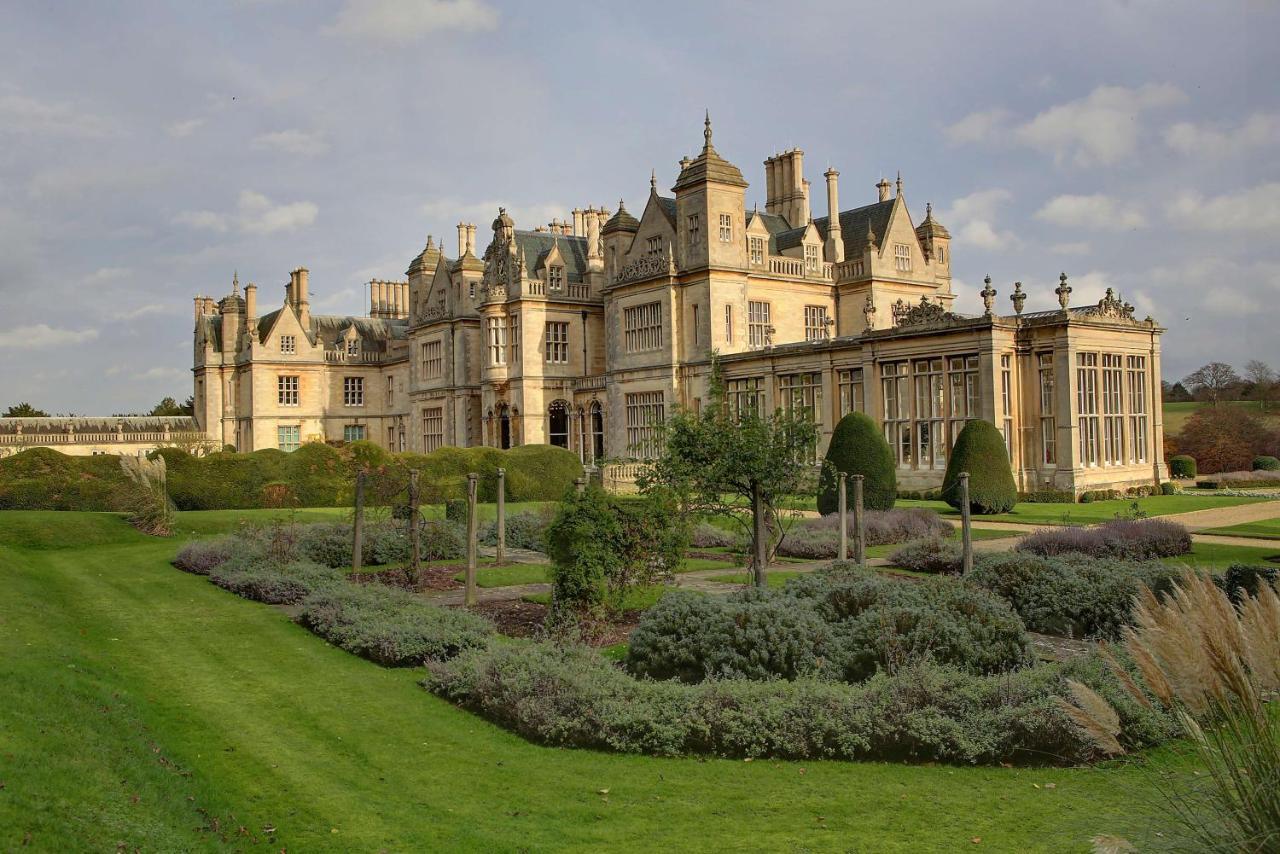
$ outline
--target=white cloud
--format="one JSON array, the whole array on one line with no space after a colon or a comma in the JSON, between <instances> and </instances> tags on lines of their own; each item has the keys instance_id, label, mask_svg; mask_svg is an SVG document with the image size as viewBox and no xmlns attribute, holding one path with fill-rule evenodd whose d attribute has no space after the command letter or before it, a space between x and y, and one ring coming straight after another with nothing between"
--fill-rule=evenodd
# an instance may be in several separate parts
<instances>
[{"instance_id":1,"label":"white cloud","mask_svg":"<svg viewBox=\"0 0 1280 854\"><path fill-rule=\"evenodd\" d=\"M1280 228L1280 183L1272 182L1241 191L1206 198L1197 193L1183 193L1174 200L1168 212L1169 220L1179 226L1210 231L1269 230Z\"/></svg>"},{"instance_id":2,"label":"white cloud","mask_svg":"<svg viewBox=\"0 0 1280 854\"><path fill-rule=\"evenodd\" d=\"M265 195L249 190L242 190L239 196L236 213L226 214L210 211L190 211L179 213L174 219L175 223L203 230L209 230L222 233L234 228L242 232L256 234L268 234L283 231L293 231L313 224L318 214L318 207L312 202L304 201L275 205Z\"/></svg>"},{"instance_id":3,"label":"white cloud","mask_svg":"<svg viewBox=\"0 0 1280 854\"><path fill-rule=\"evenodd\" d=\"M1088 254L1091 248L1089 243L1085 242L1068 242L1064 243L1053 244L1049 247L1051 252L1062 255L1077 255Z\"/></svg>"},{"instance_id":4,"label":"white cloud","mask_svg":"<svg viewBox=\"0 0 1280 854\"><path fill-rule=\"evenodd\" d=\"M172 138L179 139L188 137L205 124L206 119L202 118L194 118L172 123L165 128L166 134Z\"/></svg>"},{"instance_id":5,"label":"white cloud","mask_svg":"<svg viewBox=\"0 0 1280 854\"><path fill-rule=\"evenodd\" d=\"M1084 98L1049 108L1015 130L1015 139L1034 148L1053 154L1058 164L1069 160L1080 166L1113 164L1127 157L1136 150L1141 130L1140 117L1144 112L1178 104L1187 99L1181 90L1171 84L1149 84L1134 88L1101 85Z\"/></svg>"},{"instance_id":6,"label":"white cloud","mask_svg":"<svg viewBox=\"0 0 1280 854\"><path fill-rule=\"evenodd\" d=\"M26 350L44 349L72 345L94 340L99 335L96 329L75 330L55 328L43 323L32 325L18 327L0 332L0 349L8 348Z\"/></svg>"},{"instance_id":7,"label":"white cloud","mask_svg":"<svg viewBox=\"0 0 1280 854\"><path fill-rule=\"evenodd\" d=\"M991 250L1010 247L1018 242L1016 236L1011 231L1000 231L994 224L998 210L1012 199L1012 194L1005 189L993 188L972 193L956 200L940 214L941 221L948 227L957 243Z\"/></svg>"},{"instance_id":8,"label":"white cloud","mask_svg":"<svg viewBox=\"0 0 1280 854\"><path fill-rule=\"evenodd\" d=\"M121 311L115 314L114 318L120 320L132 320L150 316L180 314L183 310L177 304L157 302L155 303L147 303L130 310Z\"/></svg>"},{"instance_id":9,"label":"white cloud","mask_svg":"<svg viewBox=\"0 0 1280 854\"><path fill-rule=\"evenodd\" d=\"M951 143L973 143L993 140L1006 130L1011 116L1008 110L995 108L990 110L974 112L943 130Z\"/></svg>"},{"instance_id":10,"label":"white cloud","mask_svg":"<svg viewBox=\"0 0 1280 854\"><path fill-rule=\"evenodd\" d=\"M294 129L290 129L258 135L251 144L254 149L274 151L303 156L313 156L326 153L329 149L329 143L322 135Z\"/></svg>"},{"instance_id":11,"label":"white cloud","mask_svg":"<svg viewBox=\"0 0 1280 854\"><path fill-rule=\"evenodd\" d=\"M1190 122L1180 122L1165 129L1164 140L1168 147L1183 155L1215 158L1241 154L1251 149L1276 145L1280 140L1280 114L1268 113L1253 113L1240 127L1228 128L1207 124L1198 125Z\"/></svg>"},{"instance_id":12,"label":"white cloud","mask_svg":"<svg viewBox=\"0 0 1280 854\"><path fill-rule=\"evenodd\" d=\"M84 283L91 285L104 284L126 278L132 274L132 269L125 267L101 267L84 277Z\"/></svg>"},{"instance_id":13,"label":"white cloud","mask_svg":"<svg viewBox=\"0 0 1280 854\"><path fill-rule=\"evenodd\" d=\"M80 108L68 104L39 99L15 92L0 94L0 130L14 134L51 135L96 139L112 136L118 132L115 124L107 119L87 112Z\"/></svg>"},{"instance_id":14,"label":"white cloud","mask_svg":"<svg viewBox=\"0 0 1280 854\"><path fill-rule=\"evenodd\" d=\"M334 34L384 43L407 44L435 32L475 32L496 29L499 19L498 11L482 0L347 0L328 30Z\"/></svg>"},{"instance_id":15,"label":"white cloud","mask_svg":"<svg viewBox=\"0 0 1280 854\"><path fill-rule=\"evenodd\" d=\"M32 200L68 200L81 201L84 194L126 192L131 193L160 184L174 171L169 166L119 166L115 168L104 168L100 161L86 164L60 165L45 169L34 174L28 184L27 193Z\"/></svg>"},{"instance_id":16,"label":"white cloud","mask_svg":"<svg viewBox=\"0 0 1280 854\"><path fill-rule=\"evenodd\" d=\"M1129 229L1140 228L1146 226L1146 219L1139 207L1102 194L1086 195L1075 195L1067 194L1054 197L1035 214L1036 218L1062 227L1100 230Z\"/></svg>"}]
</instances>

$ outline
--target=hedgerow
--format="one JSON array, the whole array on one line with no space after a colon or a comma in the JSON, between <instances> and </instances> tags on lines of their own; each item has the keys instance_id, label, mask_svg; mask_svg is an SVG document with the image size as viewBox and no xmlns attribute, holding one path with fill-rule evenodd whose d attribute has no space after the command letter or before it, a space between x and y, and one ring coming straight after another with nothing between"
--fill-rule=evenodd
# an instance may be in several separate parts
<instances>
[{"instance_id":1,"label":"hedgerow","mask_svg":"<svg viewBox=\"0 0 1280 854\"><path fill-rule=\"evenodd\" d=\"M0 460L0 510L75 510L105 512L131 512L146 499L146 489L128 477L121 466L119 457L112 455L70 456L48 448L31 448Z\"/></svg>"}]
</instances>

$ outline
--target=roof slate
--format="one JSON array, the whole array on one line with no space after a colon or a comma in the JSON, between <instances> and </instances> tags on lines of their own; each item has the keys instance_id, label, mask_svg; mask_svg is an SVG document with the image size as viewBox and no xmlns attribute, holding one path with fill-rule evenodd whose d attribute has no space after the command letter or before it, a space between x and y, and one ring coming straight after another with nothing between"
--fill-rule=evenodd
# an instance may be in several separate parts
<instances>
[{"instance_id":1,"label":"roof slate","mask_svg":"<svg viewBox=\"0 0 1280 854\"><path fill-rule=\"evenodd\" d=\"M842 211L839 216L842 237L845 248L845 259L860 258L867 248L866 238L869 225L878 244L882 243L888 230L889 222L895 199L890 199L858 208ZM800 246L806 227L790 229L777 235L776 240L779 251ZM827 235L829 216L812 220L824 242Z\"/></svg>"},{"instance_id":2,"label":"roof slate","mask_svg":"<svg viewBox=\"0 0 1280 854\"><path fill-rule=\"evenodd\" d=\"M526 274L531 276L542 267L553 246L558 243L561 256L565 260L566 281L581 281L586 270L586 237L539 232L516 230L514 236L517 246L525 252Z\"/></svg>"}]
</instances>

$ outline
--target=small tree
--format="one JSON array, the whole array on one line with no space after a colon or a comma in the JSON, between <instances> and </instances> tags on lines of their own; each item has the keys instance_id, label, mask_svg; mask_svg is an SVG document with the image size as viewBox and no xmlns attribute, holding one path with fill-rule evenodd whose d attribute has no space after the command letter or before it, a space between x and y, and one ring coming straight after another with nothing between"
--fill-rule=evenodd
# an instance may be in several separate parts
<instances>
[{"instance_id":1,"label":"small tree","mask_svg":"<svg viewBox=\"0 0 1280 854\"><path fill-rule=\"evenodd\" d=\"M968 422L958 436L948 461L943 484L943 499L953 507L960 509L959 474L969 472L969 492L971 513L992 514L1007 512L1017 504L1017 491L1012 475L1008 451L1000 431L990 422L978 419Z\"/></svg>"},{"instance_id":2,"label":"small tree","mask_svg":"<svg viewBox=\"0 0 1280 854\"><path fill-rule=\"evenodd\" d=\"M35 417L50 417L48 413L42 410L37 409L27 402L23 402L18 404L10 406L5 412L2 417L24 418Z\"/></svg>"},{"instance_id":3,"label":"small tree","mask_svg":"<svg viewBox=\"0 0 1280 854\"><path fill-rule=\"evenodd\" d=\"M1176 382L1169 387L1164 397L1165 402L1189 402L1193 400L1193 396L1182 382Z\"/></svg>"},{"instance_id":4,"label":"small tree","mask_svg":"<svg viewBox=\"0 0 1280 854\"><path fill-rule=\"evenodd\" d=\"M165 397L149 411L148 415L154 417L176 417L190 414L172 397Z\"/></svg>"},{"instance_id":5,"label":"small tree","mask_svg":"<svg viewBox=\"0 0 1280 854\"><path fill-rule=\"evenodd\" d=\"M1278 378L1276 372L1265 363L1259 360L1252 360L1247 363L1245 370L1246 376L1252 385L1251 397L1259 403L1259 407L1264 413L1277 395L1278 387Z\"/></svg>"},{"instance_id":6,"label":"small tree","mask_svg":"<svg viewBox=\"0 0 1280 854\"><path fill-rule=\"evenodd\" d=\"M1204 399L1209 401L1215 407L1233 389L1241 383L1240 377L1230 365L1220 362L1213 362L1203 366L1185 378L1184 383Z\"/></svg>"},{"instance_id":7,"label":"small tree","mask_svg":"<svg viewBox=\"0 0 1280 854\"><path fill-rule=\"evenodd\" d=\"M1228 406L1219 408L1204 407L1197 409L1187 421L1178 438L1178 451L1196 458L1200 474L1210 474L1228 471L1248 470L1256 455L1280 455L1280 435L1270 429L1264 421L1251 415L1241 407Z\"/></svg>"},{"instance_id":8,"label":"small tree","mask_svg":"<svg viewBox=\"0 0 1280 854\"><path fill-rule=\"evenodd\" d=\"M843 417L834 430L826 455L820 478L817 502L818 511L824 515L838 511L838 476L841 471L851 476L859 473L864 476L863 493L864 506L868 509L891 510L896 500L896 467L893 453L879 427L864 413L852 412Z\"/></svg>"},{"instance_id":9,"label":"small tree","mask_svg":"<svg viewBox=\"0 0 1280 854\"><path fill-rule=\"evenodd\" d=\"M686 514L723 515L749 528L756 584L763 587L765 568L797 513L784 507L784 499L813 492L813 462L818 430L811 419L799 411L778 411L771 415L760 414L757 405L731 406L724 394L718 362L713 365L709 399L700 413L681 409L660 428L661 451L637 479L644 493L659 491L673 496Z\"/></svg>"}]
</instances>

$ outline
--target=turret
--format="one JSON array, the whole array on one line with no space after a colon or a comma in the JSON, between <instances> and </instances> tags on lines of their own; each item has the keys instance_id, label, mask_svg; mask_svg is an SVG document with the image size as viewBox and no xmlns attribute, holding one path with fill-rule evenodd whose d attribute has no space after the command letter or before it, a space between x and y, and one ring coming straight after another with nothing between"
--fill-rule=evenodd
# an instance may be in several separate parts
<instances>
[{"instance_id":1,"label":"turret","mask_svg":"<svg viewBox=\"0 0 1280 854\"><path fill-rule=\"evenodd\" d=\"M677 254L683 259L682 266L695 269L703 266L746 267L746 246L743 217L745 191L748 185L739 169L719 155L712 143L712 129L708 112L704 125L704 147L697 158L682 161L682 169L673 188L676 196L678 235L683 248Z\"/></svg>"}]
</instances>

